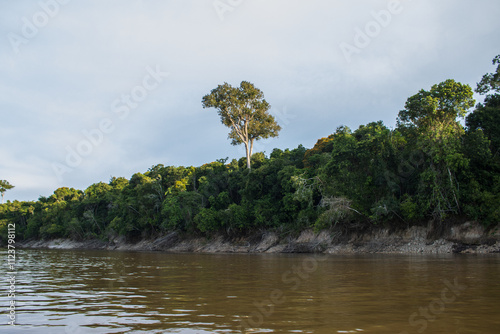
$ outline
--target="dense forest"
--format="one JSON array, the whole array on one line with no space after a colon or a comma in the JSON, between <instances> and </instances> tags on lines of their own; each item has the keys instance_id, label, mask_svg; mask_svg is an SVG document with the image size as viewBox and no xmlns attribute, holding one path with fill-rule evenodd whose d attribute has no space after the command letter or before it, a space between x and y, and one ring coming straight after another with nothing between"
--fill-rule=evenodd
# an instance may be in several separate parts
<instances>
[{"instance_id":1,"label":"dense forest","mask_svg":"<svg viewBox=\"0 0 500 334\"><path fill-rule=\"evenodd\" d=\"M100 238L105 240L122 234L129 240L156 236L172 231L195 234L221 233L235 235L263 229L271 229L284 233L291 233L308 228L321 229L333 227L345 229L362 229L375 225L407 226L432 221L437 223L456 219L476 220L490 227L500 223L500 55L493 60L496 71L483 76L475 91L486 96L484 102L476 105L471 87L449 79L410 97L398 115L396 129L389 129L380 121L362 125L354 130L342 125L327 137L319 139L313 148L275 149L267 156L262 152L250 154L251 166L246 157L236 160L221 159L196 167L153 166L143 173L136 173L129 179L114 176L108 183L95 183L84 190L62 187L48 197L41 197L35 202L8 201L0 206L0 237L6 241L8 223L15 223L17 240L61 238L79 239Z\"/></svg>"}]
</instances>

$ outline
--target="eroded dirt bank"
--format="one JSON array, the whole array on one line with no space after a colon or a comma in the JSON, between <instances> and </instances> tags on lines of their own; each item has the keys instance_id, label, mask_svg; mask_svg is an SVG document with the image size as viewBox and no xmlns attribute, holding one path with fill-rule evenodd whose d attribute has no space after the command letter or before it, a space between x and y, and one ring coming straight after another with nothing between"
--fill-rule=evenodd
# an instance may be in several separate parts
<instances>
[{"instance_id":1,"label":"eroded dirt bank","mask_svg":"<svg viewBox=\"0 0 500 334\"><path fill-rule=\"evenodd\" d=\"M118 237L111 241L105 242L99 240L77 241L64 239L27 241L18 243L18 247L25 248L125 250L179 252L224 253L316 253L339 254L374 253L434 254L457 253L500 253L500 228L486 232L483 226L473 222L467 222L457 225L437 228L431 224L427 226L415 226L402 230L391 230L387 228L376 228L369 231L357 232L341 232L337 230L324 230L316 234L311 230L306 230L294 237L286 236L281 236L275 232L267 231L250 235L246 237L230 238L222 236L204 237L185 237L175 232L153 239L143 240L134 243L128 242L123 238Z\"/></svg>"}]
</instances>

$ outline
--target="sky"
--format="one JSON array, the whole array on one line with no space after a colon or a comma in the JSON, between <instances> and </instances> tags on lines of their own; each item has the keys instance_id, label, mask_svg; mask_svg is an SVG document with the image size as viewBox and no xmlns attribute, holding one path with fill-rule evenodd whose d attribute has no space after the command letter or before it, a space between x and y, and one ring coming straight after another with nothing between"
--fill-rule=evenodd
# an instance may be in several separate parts
<instances>
[{"instance_id":1,"label":"sky","mask_svg":"<svg viewBox=\"0 0 500 334\"><path fill-rule=\"evenodd\" d=\"M262 91L282 129L278 137L257 142L254 150L270 154L274 148L292 149L301 144L310 149L319 138L331 135L341 124L356 130L360 125L382 120L387 127L395 128L397 115L408 97L447 79L469 84L473 88L485 73L493 72L492 60L500 51L500 2L496 0L343 0L84 0L0 1L0 177L16 187L5 193L5 200L36 200L41 196L50 196L58 187L71 187L84 190L93 183L108 182L112 176L129 178L136 172L145 172L154 165L197 166L226 157L238 159L246 155L242 146L231 146L227 136L229 129L222 125L215 109L202 109L201 98L224 81L236 87L243 81L249 81Z\"/></svg>"}]
</instances>

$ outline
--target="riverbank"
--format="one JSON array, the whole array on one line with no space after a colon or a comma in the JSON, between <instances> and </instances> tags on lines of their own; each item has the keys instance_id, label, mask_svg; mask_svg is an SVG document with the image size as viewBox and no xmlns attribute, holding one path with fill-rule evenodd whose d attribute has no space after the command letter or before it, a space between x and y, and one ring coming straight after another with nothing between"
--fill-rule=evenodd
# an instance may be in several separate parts
<instances>
[{"instance_id":1,"label":"riverbank","mask_svg":"<svg viewBox=\"0 0 500 334\"><path fill-rule=\"evenodd\" d=\"M375 228L368 231L358 232L341 232L335 229L322 231L315 233L311 230L306 230L294 237L282 236L275 232L267 231L253 234L245 237L231 238L220 235L209 237L187 237L175 232L153 239L144 239L137 242L127 242L123 237L117 237L110 241L93 240L79 241L65 239L43 240L31 240L16 243L19 248L80 249L130 250L141 251L184 252L209 253L315 253L338 254L379 253L421 254L470 253L480 254L491 253L500 253L500 228L487 232L483 226L473 222L467 222L460 224L440 228L439 232L434 225L422 226L414 226L400 230L392 230L388 228Z\"/></svg>"}]
</instances>

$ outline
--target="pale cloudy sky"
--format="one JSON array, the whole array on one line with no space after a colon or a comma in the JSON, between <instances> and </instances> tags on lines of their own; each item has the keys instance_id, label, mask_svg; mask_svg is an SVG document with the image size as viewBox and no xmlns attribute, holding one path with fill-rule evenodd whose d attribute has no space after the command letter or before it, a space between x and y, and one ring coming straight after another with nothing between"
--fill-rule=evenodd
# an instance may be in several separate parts
<instances>
[{"instance_id":1,"label":"pale cloudy sky","mask_svg":"<svg viewBox=\"0 0 500 334\"><path fill-rule=\"evenodd\" d=\"M48 196L58 187L66 186L82 189L98 181L108 182L111 176L129 176L157 164L195 166L221 158L239 158L245 155L242 147L233 147L227 139L228 129L221 124L215 109L202 109L201 98L224 81L236 86L243 80L250 81L263 91L282 129L279 138L260 142L255 149L269 154L273 148L294 148L301 144L309 148L320 138L332 134L339 125L348 125L355 130L359 125L378 120L393 128L398 113L409 96L449 78L475 86L483 74L493 71L491 61L500 51L500 2L496 0L357 0L108 0L1 0L0 5L0 179L6 179L17 187L5 193L6 199L35 200L41 195Z\"/></svg>"}]
</instances>

